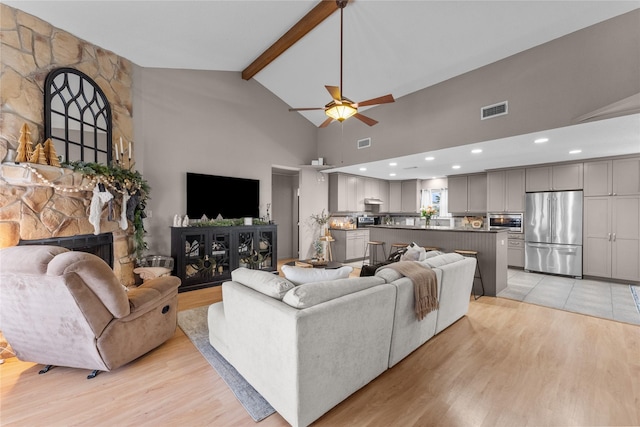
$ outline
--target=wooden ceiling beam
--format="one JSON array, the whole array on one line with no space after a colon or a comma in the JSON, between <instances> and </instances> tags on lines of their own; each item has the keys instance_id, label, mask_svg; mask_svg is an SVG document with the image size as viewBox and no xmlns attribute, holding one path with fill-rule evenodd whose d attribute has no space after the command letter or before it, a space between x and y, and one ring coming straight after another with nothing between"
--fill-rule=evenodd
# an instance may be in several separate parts
<instances>
[{"instance_id":1,"label":"wooden ceiling beam","mask_svg":"<svg viewBox=\"0 0 640 427\"><path fill-rule=\"evenodd\" d=\"M308 13L290 29L277 41L265 51L246 68L242 72L242 78L247 81L254 76L273 61L304 36L327 18L339 8L335 0L322 0Z\"/></svg>"}]
</instances>

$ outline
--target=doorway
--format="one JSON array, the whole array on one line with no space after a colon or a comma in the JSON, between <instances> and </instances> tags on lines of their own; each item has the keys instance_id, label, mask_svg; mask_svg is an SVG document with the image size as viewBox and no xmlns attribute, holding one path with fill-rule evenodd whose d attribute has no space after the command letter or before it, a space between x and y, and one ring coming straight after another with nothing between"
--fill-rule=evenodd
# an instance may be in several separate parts
<instances>
[{"instance_id":1,"label":"doorway","mask_svg":"<svg viewBox=\"0 0 640 427\"><path fill-rule=\"evenodd\" d=\"M272 167L272 219L278 226L278 259L290 259L299 257L299 172L297 169L291 169L279 167Z\"/></svg>"}]
</instances>

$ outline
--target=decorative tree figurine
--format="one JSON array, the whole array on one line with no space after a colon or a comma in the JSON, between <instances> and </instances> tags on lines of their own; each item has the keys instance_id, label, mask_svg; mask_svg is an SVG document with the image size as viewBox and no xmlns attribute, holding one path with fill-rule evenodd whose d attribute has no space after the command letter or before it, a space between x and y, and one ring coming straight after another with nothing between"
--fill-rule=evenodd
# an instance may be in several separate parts
<instances>
[{"instance_id":1,"label":"decorative tree figurine","mask_svg":"<svg viewBox=\"0 0 640 427\"><path fill-rule=\"evenodd\" d=\"M37 144L36 148L33 152L31 157L29 161L32 163L42 164L43 165L47 165L47 162L45 153L43 148L41 144Z\"/></svg>"},{"instance_id":2,"label":"decorative tree figurine","mask_svg":"<svg viewBox=\"0 0 640 427\"><path fill-rule=\"evenodd\" d=\"M46 158L48 164L52 166L59 167L61 166L53 143L49 137L44 144L44 151Z\"/></svg>"},{"instance_id":3,"label":"decorative tree figurine","mask_svg":"<svg viewBox=\"0 0 640 427\"><path fill-rule=\"evenodd\" d=\"M29 162L32 156L33 152L33 148L32 143L30 139L30 132L27 124L25 122L21 129L20 133L19 144L17 149L16 162Z\"/></svg>"}]
</instances>

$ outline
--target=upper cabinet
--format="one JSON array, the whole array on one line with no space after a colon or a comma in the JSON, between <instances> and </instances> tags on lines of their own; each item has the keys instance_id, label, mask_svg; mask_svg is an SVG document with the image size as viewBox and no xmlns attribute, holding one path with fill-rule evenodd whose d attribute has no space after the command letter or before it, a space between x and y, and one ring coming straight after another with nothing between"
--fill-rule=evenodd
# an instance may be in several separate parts
<instances>
[{"instance_id":1,"label":"upper cabinet","mask_svg":"<svg viewBox=\"0 0 640 427\"><path fill-rule=\"evenodd\" d=\"M365 199L379 199L383 203L375 210L382 212L387 210L389 195L389 183L382 180L338 173L329 174L329 210L334 213L339 212L362 212L373 209L371 205L365 205Z\"/></svg>"},{"instance_id":2,"label":"upper cabinet","mask_svg":"<svg viewBox=\"0 0 640 427\"><path fill-rule=\"evenodd\" d=\"M452 176L448 177L448 210L452 213L483 213L487 212L487 174L476 174L474 175L466 175Z\"/></svg>"},{"instance_id":3,"label":"upper cabinet","mask_svg":"<svg viewBox=\"0 0 640 427\"><path fill-rule=\"evenodd\" d=\"M487 173L487 212L519 212L524 211L525 185L525 169L514 169L503 171L495 171Z\"/></svg>"},{"instance_id":4,"label":"upper cabinet","mask_svg":"<svg viewBox=\"0 0 640 427\"><path fill-rule=\"evenodd\" d=\"M583 190L583 163L573 163L567 164L526 168L526 192L546 191Z\"/></svg>"},{"instance_id":5,"label":"upper cabinet","mask_svg":"<svg viewBox=\"0 0 640 427\"><path fill-rule=\"evenodd\" d=\"M418 180L407 180L401 182L401 212L407 212L407 213L420 211L420 186Z\"/></svg>"},{"instance_id":6,"label":"upper cabinet","mask_svg":"<svg viewBox=\"0 0 640 427\"><path fill-rule=\"evenodd\" d=\"M636 195L640 194L640 157L633 158L587 162L584 165L584 196L629 195Z\"/></svg>"},{"instance_id":7,"label":"upper cabinet","mask_svg":"<svg viewBox=\"0 0 640 427\"><path fill-rule=\"evenodd\" d=\"M400 212L402 209L402 181L389 181L389 199L388 212Z\"/></svg>"}]
</instances>

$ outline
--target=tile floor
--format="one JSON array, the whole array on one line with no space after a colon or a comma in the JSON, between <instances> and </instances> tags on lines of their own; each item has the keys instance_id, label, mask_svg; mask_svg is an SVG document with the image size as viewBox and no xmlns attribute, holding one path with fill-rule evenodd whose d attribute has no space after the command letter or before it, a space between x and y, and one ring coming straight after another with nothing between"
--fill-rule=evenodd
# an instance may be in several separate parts
<instances>
[{"instance_id":1,"label":"tile floor","mask_svg":"<svg viewBox=\"0 0 640 427\"><path fill-rule=\"evenodd\" d=\"M515 269L508 269L508 286L497 296L525 302L589 315L633 324L640 325L640 314L629 285L594 280L580 279L527 272Z\"/></svg>"}]
</instances>

